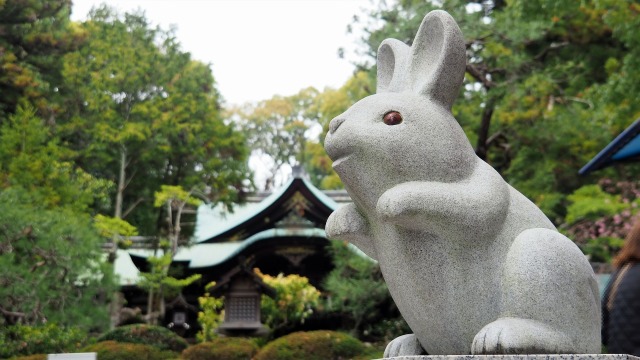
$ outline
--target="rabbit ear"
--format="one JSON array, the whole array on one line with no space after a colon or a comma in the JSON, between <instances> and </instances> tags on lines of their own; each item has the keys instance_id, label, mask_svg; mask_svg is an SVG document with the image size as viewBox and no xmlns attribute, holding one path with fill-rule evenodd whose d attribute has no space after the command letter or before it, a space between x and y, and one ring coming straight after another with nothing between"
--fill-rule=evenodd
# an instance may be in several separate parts
<instances>
[{"instance_id":1,"label":"rabbit ear","mask_svg":"<svg viewBox=\"0 0 640 360\"><path fill-rule=\"evenodd\" d=\"M393 39L386 39L381 44L377 53L377 93L386 92L393 92L405 90L407 87L408 63L410 47L400 41Z\"/></svg>"},{"instance_id":2,"label":"rabbit ear","mask_svg":"<svg viewBox=\"0 0 640 360\"><path fill-rule=\"evenodd\" d=\"M463 34L455 21L446 11L436 10L428 13L423 20L413 43L409 77L412 82L411 87L414 91L424 95L450 109L457 96L464 77L466 66L466 50Z\"/></svg>"}]
</instances>

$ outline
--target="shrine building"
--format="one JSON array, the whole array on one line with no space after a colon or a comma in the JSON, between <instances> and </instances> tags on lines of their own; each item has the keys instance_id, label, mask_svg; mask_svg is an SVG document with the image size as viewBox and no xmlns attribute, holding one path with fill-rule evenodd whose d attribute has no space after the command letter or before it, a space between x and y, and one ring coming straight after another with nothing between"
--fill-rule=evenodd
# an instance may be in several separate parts
<instances>
[{"instance_id":1,"label":"shrine building","mask_svg":"<svg viewBox=\"0 0 640 360\"><path fill-rule=\"evenodd\" d=\"M226 211L223 206L212 207L203 204L198 208L196 226L191 246L180 248L174 258L171 269L180 269L183 277L201 273L202 279L183 289L182 293L173 300L168 300L163 325L172 328L184 336L191 337L197 330L198 297L205 295L205 285L215 281L217 285L209 291L215 296L225 296L225 319L220 330L228 334L250 335L261 331L259 307L261 294L274 296L274 290L263 282L252 270L257 267L264 274L275 276L279 274L297 274L307 277L312 285L321 288L322 279L334 268L327 247L329 243L324 230L327 217L341 205L351 201L346 191L320 191L299 171L294 171L292 178L278 189L270 193L257 193L249 196L246 203L234 206L233 212ZM146 315L147 294L137 286L141 271L148 271L147 258L154 254L151 249L132 248L118 251L115 267L125 299L127 308L138 310Z\"/></svg>"}]
</instances>

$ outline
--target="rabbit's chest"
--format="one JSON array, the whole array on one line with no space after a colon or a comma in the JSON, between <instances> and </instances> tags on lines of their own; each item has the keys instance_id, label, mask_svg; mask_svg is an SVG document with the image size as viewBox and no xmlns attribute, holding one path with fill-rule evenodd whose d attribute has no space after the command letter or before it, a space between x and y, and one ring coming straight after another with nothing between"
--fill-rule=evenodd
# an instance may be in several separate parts
<instances>
[{"instance_id":1,"label":"rabbit's chest","mask_svg":"<svg viewBox=\"0 0 640 360\"><path fill-rule=\"evenodd\" d=\"M455 242L426 231L419 231L404 229L390 224L376 229L374 239L381 266L388 267L388 271L405 273L410 272L430 283L437 283L453 281L464 284L469 283L484 283L483 279L499 271L499 265L491 254L493 241L480 242L474 241L472 235L467 241Z\"/></svg>"},{"instance_id":2,"label":"rabbit's chest","mask_svg":"<svg viewBox=\"0 0 640 360\"><path fill-rule=\"evenodd\" d=\"M456 244L427 232L409 231L391 227L377 232L376 244L380 266L386 281L395 300L403 314L408 313L415 318L434 326L450 328L453 332L451 336L469 337L473 335L498 312L500 288L499 277L500 266L488 256L489 249L477 244ZM466 319L455 327L450 321L461 318Z\"/></svg>"}]
</instances>

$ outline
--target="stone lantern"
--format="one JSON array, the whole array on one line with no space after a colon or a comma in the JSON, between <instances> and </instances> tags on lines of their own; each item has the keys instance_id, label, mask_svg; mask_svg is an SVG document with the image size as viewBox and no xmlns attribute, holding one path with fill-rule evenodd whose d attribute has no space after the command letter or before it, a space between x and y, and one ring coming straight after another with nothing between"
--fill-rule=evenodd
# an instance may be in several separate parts
<instances>
[{"instance_id":1,"label":"stone lantern","mask_svg":"<svg viewBox=\"0 0 640 360\"><path fill-rule=\"evenodd\" d=\"M261 315L260 310L261 295L264 294L273 298L276 293L274 289L262 281L259 276L245 266L239 266L230 272L218 283L210 291L211 295L218 297L224 296L225 317L223 322L218 329L221 334L233 336L243 335L247 336L256 335L260 335L266 331L260 320Z\"/></svg>"}]
</instances>

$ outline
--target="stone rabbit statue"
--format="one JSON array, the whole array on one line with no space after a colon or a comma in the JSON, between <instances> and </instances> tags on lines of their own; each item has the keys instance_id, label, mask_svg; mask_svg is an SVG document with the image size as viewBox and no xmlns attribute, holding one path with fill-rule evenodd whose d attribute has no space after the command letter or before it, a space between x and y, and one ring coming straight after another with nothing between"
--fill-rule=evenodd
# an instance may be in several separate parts
<instances>
[{"instance_id":1,"label":"stone rabbit statue","mask_svg":"<svg viewBox=\"0 0 640 360\"><path fill-rule=\"evenodd\" d=\"M504 181L494 169L478 158L461 128L451 114L451 108L462 84L466 64L465 43L459 27L450 15L443 11L433 11L426 15L411 47L394 39L385 39L378 51L377 94L365 98L331 121L324 146L354 203L335 210L326 223L328 237L349 241L378 262L391 293L403 316L414 333L397 338L387 346L385 357L404 355L471 354L600 353L600 312L598 288L590 265L576 245L560 233L534 204Z\"/></svg>"}]
</instances>

